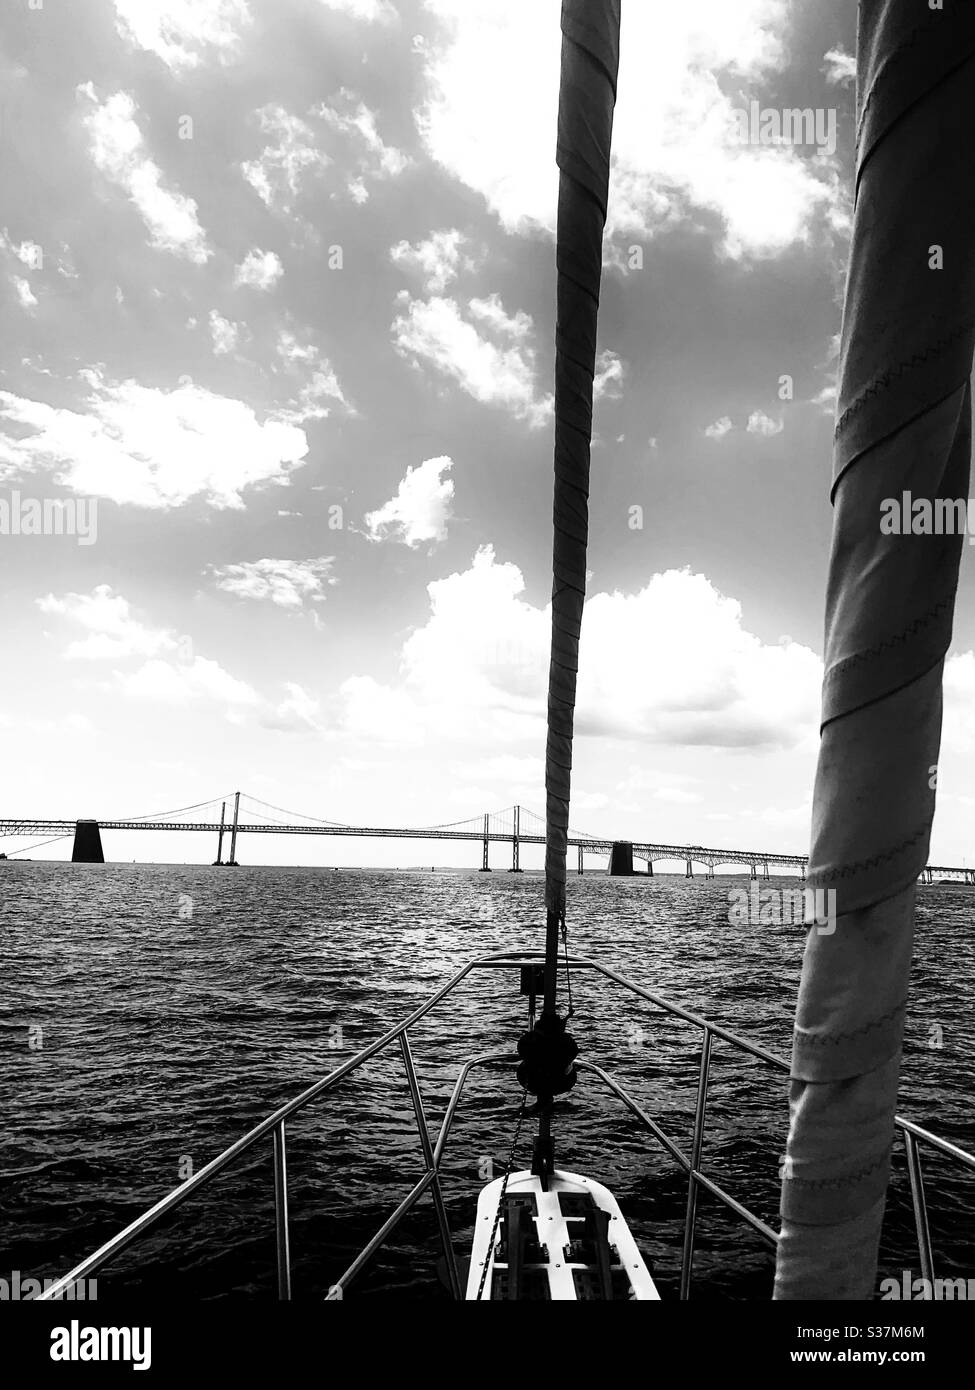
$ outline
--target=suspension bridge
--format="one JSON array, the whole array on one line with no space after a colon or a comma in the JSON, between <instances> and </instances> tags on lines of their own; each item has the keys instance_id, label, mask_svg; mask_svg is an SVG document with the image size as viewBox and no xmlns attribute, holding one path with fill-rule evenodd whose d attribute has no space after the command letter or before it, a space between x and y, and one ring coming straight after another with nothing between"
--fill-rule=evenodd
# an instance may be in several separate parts
<instances>
[{"instance_id":1,"label":"suspension bridge","mask_svg":"<svg viewBox=\"0 0 975 1390\"><path fill-rule=\"evenodd\" d=\"M312 835L357 838L384 838L481 843L481 872L491 872L490 851L492 844L506 845L511 854L510 872L521 872L520 853L522 845L545 846L545 818L520 805L454 822L418 827L352 825L287 811L244 793L237 792L203 803L138 817L88 819L0 818L0 840L41 836L45 838L10 850L4 857L10 859L61 840L73 838L72 862L104 862L101 831L133 831L207 834L217 837L216 865L237 866L238 839L245 835ZM719 868L748 869L752 878L769 879L773 868L805 878L808 857L761 850L666 844L655 840L624 839L569 830L568 845L576 851L576 873L583 874L585 855L608 859L607 873L619 877L639 872L652 877L654 863L669 862L683 865L685 877L693 878L696 870L711 879ZM935 876L975 884L975 869L927 866L920 881L933 883Z\"/></svg>"}]
</instances>

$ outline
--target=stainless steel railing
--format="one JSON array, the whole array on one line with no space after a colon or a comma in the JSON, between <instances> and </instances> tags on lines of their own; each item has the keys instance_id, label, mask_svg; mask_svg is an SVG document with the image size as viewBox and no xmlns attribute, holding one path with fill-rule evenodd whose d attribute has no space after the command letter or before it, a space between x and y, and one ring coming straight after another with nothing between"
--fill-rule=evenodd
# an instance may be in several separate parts
<instances>
[{"instance_id":1,"label":"stainless steel railing","mask_svg":"<svg viewBox=\"0 0 975 1390\"><path fill-rule=\"evenodd\" d=\"M467 1060L461 1067L435 1144L431 1144L423 1099L409 1041L409 1029L427 1015L476 969L514 969L543 960L543 952L500 952L469 961L440 990L397 1025L266 1118L38 1296L40 1300L56 1299L76 1282L95 1273L270 1133L272 1137L278 1298L291 1298L291 1279L286 1122L394 1042L399 1043L416 1122L424 1168L415 1185L328 1292L329 1301L343 1297L346 1288L428 1190L434 1204L451 1293L456 1300L464 1297L440 1181L441 1162L467 1080L475 1068L496 1065L513 1067L518 1059L509 1053L489 1053ZM707 1191L773 1246L779 1237L774 1229L702 1171L713 1040L719 1039L787 1075L789 1063L766 1049L638 985L599 961L570 957L571 969L595 971L658 1009L702 1031L692 1142L688 1155L608 1072L592 1062L579 1061L578 1068L597 1077L630 1111L684 1171L688 1180L680 1278L680 1299L690 1298L700 1190ZM934 1264L920 1153L923 1144L975 1173L975 1156L900 1116L895 1122L904 1142L922 1277L934 1281Z\"/></svg>"}]
</instances>

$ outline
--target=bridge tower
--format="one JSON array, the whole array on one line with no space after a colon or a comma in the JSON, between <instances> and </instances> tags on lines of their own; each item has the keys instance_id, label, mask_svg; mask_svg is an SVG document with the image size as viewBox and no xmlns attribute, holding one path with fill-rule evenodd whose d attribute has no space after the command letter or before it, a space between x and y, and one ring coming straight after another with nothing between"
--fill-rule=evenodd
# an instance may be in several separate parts
<instances>
[{"instance_id":1,"label":"bridge tower","mask_svg":"<svg viewBox=\"0 0 975 1390\"><path fill-rule=\"evenodd\" d=\"M522 871L519 865L520 806L516 804L513 810L513 836L512 843L513 847L512 868L508 872L517 873L521 873Z\"/></svg>"},{"instance_id":2,"label":"bridge tower","mask_svg":"<svg viewBox=\"0 0 975 1390\"><path fill-rule=\"evenodd\" d=\"M222 866L222 849L225 829L226 807L226 802L222 802L222 806L220 826L218 836L218 847L217 858L214 862L214 866Z\"/></svg>"},{"instance_id":3,"label":"bridge tower","mask_svg":"<svg viewBox=\"0 0 975 1390\"><path fill-rule=\"evenodd\" d=\"M239 866L236 857L236 846L239 818L239 809L240 793L238 790L235 794L234 815L231 833L230 857L227 862L228 866Z\"/></svg>"},{"instance_id":4,"label":"bridge tower","mask_svg":"<svg viewBox=\"0 0 975 1390\"><path fill-rule=\"evenodd\" d=\"M491 872L489 861L489 813L485 813L483 820L483 847L482 864L480 872Z\"/></svg>"}]
</instances>

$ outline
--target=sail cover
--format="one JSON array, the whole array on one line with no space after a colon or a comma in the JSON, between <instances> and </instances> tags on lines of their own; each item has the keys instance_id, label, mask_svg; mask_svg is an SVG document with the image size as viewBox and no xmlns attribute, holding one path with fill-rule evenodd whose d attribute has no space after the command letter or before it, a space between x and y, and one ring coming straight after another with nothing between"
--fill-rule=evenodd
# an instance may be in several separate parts
<instances>
[{"instance_id":1,"label":"sail cover","mask_svg":"<svg viewBox=\"0 0 975 1390\"><path fill-rule=\"evenodd\" d=\"M844 316L832 494L834 522L828 581L821 743L814 794L809 887L835 893L835 919L810 928L803 964L792 1056L789 1137L783 1175L775 1299L871 1299L875 1296L878 1248L890 1162L912 947L915 889L929 850L941 732L943 666L951 635L962 535L929 533L939 500L968 496L971 420L970 382L975 332L975 158L971 127L971 95L975 81L975 3L932 8L925 0L862 0L859 10L856 201Z\"/></svg>"},{"instance_id":2,"label":"sail cover","mask_svg":"<svg viewBox=\"0 0 975 1390\"><path fill-rule=\"evenodd\" d=\"M546 906L549 918L548 955L552 955L554 922L564 911L572 744L580 630L585 596L592 405L603 232L607 208L611 142L619 57L620 0L563 0L561 25L563 38L556 160L560 171L557 236L557 308L555 382L555 471L552 630L546 759Z\"/></svg>"}]
</instances>

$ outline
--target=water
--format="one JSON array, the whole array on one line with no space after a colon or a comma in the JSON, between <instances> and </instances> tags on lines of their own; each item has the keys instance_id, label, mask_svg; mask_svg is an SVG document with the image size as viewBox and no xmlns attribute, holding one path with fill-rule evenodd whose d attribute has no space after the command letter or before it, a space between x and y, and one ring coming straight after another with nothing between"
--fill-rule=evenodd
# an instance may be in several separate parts
<instances>
[{"instance_id":1,"label":"water","mask_svg":"<svg viewBox=\"0 0 975 1390\"><path fill-rule=\"evenodd\" d=\"M542 885L538 876L116 865L96 866L10 862L1 865L0 1110L0 1277L58 1276L276 1107L397 1021L470 957L510 947L541 947ZM796 926L741 929L728 925L728 889L747 880L615 879L594 875L569 881L572 952L601 958L638 982L786 1056L804 937ZM420 1175L419 1147L401 1059L391 1050L297 1117L288 1131L295 1298L320 1298ZM98 1276L99 1298L127 1289L174 1299L275 1296L270 1141L228 1170ZM900 1112L966 1147L975 1147L972 1098L975 894L961 885L920 888L916 956ZM666 1297L676 1295L686 1186L673 1162L614 1099L585 1077L557 1113L557 1162L611 1185ZM577 974L572 985L581 1054L616 1074L680 1147L690 1149L700 1034L590 975ZM713 1060L705 1170L774 1226L786 1124L785 1077L719 1043ZM460 1063L473 1054L513 1047L526 1019L515 973L478 973L414 1030L411 1040L430 1121L440 1121ZM468 1249L477 1189L506 1162L521 1092L495 1070L474 1072L447 1151L445 1191L457 1252ZM696 1298L768 1298L773 1260L762 1240L706 1197L701 1203L694 1289ZM434 1213L425 1199L349 1295L443 1299ZM936 1158L927 1162L929 1204L939 1276L971 1272L973 1180ZM884 1270L918 1269L902 1153L898 1153L883 1252ZM526 1121L516 1166L528 1166L533 1126Z\"/></svg>"}]
</instances>

